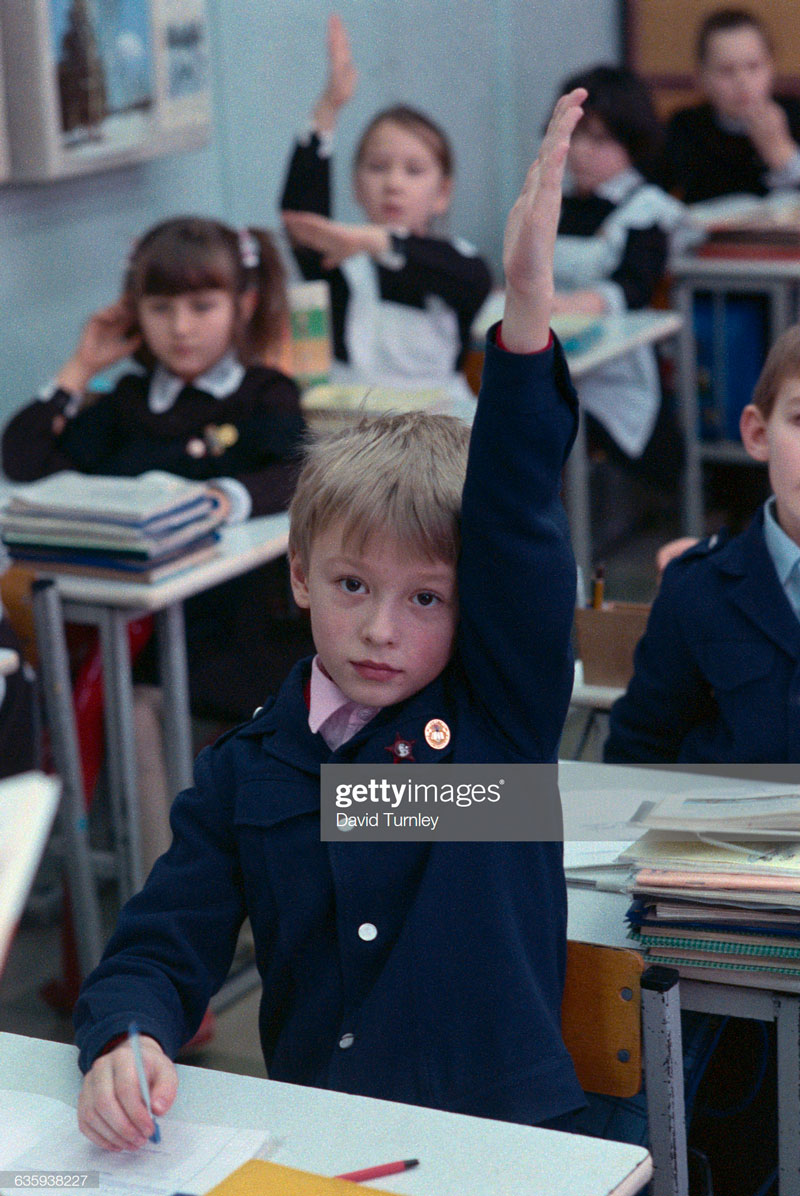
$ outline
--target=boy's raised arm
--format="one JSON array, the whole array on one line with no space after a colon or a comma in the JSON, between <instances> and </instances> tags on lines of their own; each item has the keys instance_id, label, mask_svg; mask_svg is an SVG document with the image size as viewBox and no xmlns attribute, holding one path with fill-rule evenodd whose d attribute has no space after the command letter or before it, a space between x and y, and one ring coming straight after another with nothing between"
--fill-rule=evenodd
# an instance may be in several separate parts
<instances>
[{"instance_id":1,"label":"boy's raised arm","mask_svg":"<svg viewBox=\"0 0 800 1196\"><path fill-rule=\"evenodd\" d=\"M459 646L467 678L488 715L521 758L533 761L554 759L573 681L570 638L575 598L575 569L566 518L560 498L562 468L576 431L577 401L561 351L548 351L553 284L553 256L560 210L563 169L571 134L579 120L585 92L581 88L558 100L538 157L508 218L504 250L507 285L505 313L496 345L489 339L478 406L473 426L462 510L462 549L459 565Z\"/></svg>"},{"instance_id":2,"label":"boy's raised arm","mask_svg":"<svg viewBox=\"0 0 800 1196\"><path fill-rule=\"evenodd\" d=\"M558 100L537 157L528 172L522 190L509 215L505 231L503 261L506 280L506 296L502 330L503 345L511 352L528 353L543 349L548 344L554 292L553 259L561 205L561 188L566 159L572 132L583 114L581 106L587 95L585 89L576 89Z\"/></svg>"}]
</instances>

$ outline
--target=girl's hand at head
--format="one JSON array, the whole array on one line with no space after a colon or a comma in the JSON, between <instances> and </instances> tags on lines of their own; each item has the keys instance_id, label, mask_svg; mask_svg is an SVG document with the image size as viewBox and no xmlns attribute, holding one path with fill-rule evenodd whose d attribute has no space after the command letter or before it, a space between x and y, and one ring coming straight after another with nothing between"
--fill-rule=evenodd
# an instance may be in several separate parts
<instances>
[{"instance_id":1,"label":"girl's hand at head","mask_svg":"<svg viewBox=\"0 0 800 1196\"><path fill-rule=\"evenodd\" d=\"M545 347L549 336L549 322L554 296L553 258L561 205L561 188L566 159L572 133L583 113L581 106L587 95L585 89L576 89L558 100L537 157L529 170L520 195L509 214L505 232L503 258L506 281L506 300L503 324L503 341L511 351L530 352Z\"/></svg>"},{"instance_id":2,"label":"girl's hand at head","mask_svg":"<svg viewBox=\"0 0 800 1196\"><path fill-rule=\"evenodd\" d=\"M378 224L351 225L335 222L326 217L314 213L283 211L282 217L288 233L293 242L321 253L323 269L333 269L346 259L359 253L367 253L376 257L388 251L390 244L389 231Z\"/></svg>"},{"instance_id":3,"label":"girl's hand at head","mask_svg":"<svg viewBox=\"0 0 800 1196\"><path fill-rule=\"evenodd\" d=\"M313 112L315 126L319 132L331 132L334 128L339 110L353 97L357 82L357 72L353 63L349 39L344 25L339 16L335 14L329 19L327 35L328 75L325 89Z\"/></svg>"},{"instance_id":4,"label":"girl's hand at head","mask_svg":"<svg viewBox=\"0 0 800 1196\"><path fill-rule=\"evenodd\" d=\"M133 1150L143 1146L155 1129L141 1095L132 1049L126 1039L108 1053L97 1058L84 1079L78 1102L78 1122L80 1130L96 1145L111 1151ZM175 1066L155 1039L144 1035L140 1039L145 1073L148 1083L153 1114L158 1116L167 1112L174 1102L178 1081Z\"/></svg>"},{"instance_id":5,"label":"girl's hand at head","mask_svg":"<svg viewBox=\"0 0 800 1196\"><path fill-rule=\"evenodd\" d=\"M122 299L93 314L85 324L75 353L59 374L57 381L63 388L76 393L83 393L90 380L98 373L130 355L141 345L141 338L138 332L132 332L132 317L128 306Z\"/></svg>"}]
</instances>

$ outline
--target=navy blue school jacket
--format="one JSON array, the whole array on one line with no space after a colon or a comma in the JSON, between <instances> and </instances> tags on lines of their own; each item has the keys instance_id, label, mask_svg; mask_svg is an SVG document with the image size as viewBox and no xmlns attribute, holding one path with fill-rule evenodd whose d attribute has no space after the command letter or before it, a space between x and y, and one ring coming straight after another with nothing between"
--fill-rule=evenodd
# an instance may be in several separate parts
<instances>
[{"instance_id":1,"label":"navy blue school jacket","mask_svg":"<svg viewBox=\"0 0 800 1196\"><path fill-rule=\"evenodd\" d=\"M612 708L604 760L617 763L776 763L800 761L800 623L788 603L764 540L762 509L745 532L729 540L724 535L700 542L667 567L648 622L646 632L635 653L634 674L627 691Z\"/></svg>"},{"instance_id":2,"label":"navy blue school jacket","mask_svg":"<svg viewBox=\"0 0 800 1196\"><path fill-rule=\"evenodd\" d=\"M573 683L570 641L576 574L559 494L561 469L574 436L577 404L559 347L529 357L504 353L490 343L472 439L463 508L463 546L459 569L461 617L454 657L439 677L407 701L385 709L335 753L309 728L304 689L311 662L299 662L273 702L198 757L194 788L179 794L172 811L173 845L156 865L144 889L127 904L101 963L85 983L74 1015L83 1070L132 1017L172 1055L192 1034L230 965L240 923L249 914L263 987L259 1029L270 1078L527 1123L553 1118L584 1103L559 1031L565 961L566 896L560 843L320 843L319 773L321 762L389 763L397 735L412 745L410 768L417 762L553 762ZM431 718L444 719L452 733L447 750L426 745L424 727ZM358 932L365 922L378 930L365 941Z\"/></svg>"}]
</instances>

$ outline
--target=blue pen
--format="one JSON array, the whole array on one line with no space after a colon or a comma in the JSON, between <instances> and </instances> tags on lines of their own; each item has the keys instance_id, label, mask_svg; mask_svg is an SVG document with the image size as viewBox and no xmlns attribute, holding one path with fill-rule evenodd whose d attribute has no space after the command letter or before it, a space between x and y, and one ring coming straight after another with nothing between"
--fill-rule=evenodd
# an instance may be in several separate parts
<instances>
[{"instance_id":1,"label":"blue pen","mask_svg":"<svg viewBox=\"0 0 800 1196\"><path fill-rule=\"evenodd\" d=\"M152 1113L149 1090L144 1068L137 1022L130 1022L128 1032L129 1040L133 1053L141 1094L154 1125L154 1131L148 1140L156 1144L160 1142L160 1129Z\"/></svg>"}]
</instances>

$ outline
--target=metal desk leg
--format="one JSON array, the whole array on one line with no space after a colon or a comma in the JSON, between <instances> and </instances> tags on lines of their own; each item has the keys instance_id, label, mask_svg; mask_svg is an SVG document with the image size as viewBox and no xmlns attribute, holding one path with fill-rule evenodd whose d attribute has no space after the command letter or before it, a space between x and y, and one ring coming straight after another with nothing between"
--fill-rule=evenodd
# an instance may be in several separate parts
<instances>
[{"instance_id":1,"label":"metal desk leg","mask_svg":"<svg viewBox=\"0 0 800 1196\"><path fill-rule=\"evenodd\" d=\"M167 772L172 798L181 790L191 785L193 778L193 757L191 733L191 724L183 608L181 603L175 603L156 614L160 678L164 696L163 707Z\"/></svg>"},{"instance_id":2,"label":"metal desk leg","mask_svg":"<svg viewBox=\"0 0 800 1196\"><path fill-rule=\"evenodd\" d=\"M580 409L577 435L565 467L566 505L574 554L576 563L583 573L584 584L588 586L592 570L591 515L589 489L589 467L586 436L585 413Z\"/></svg>"},{"instance_id":3,"label":"metal desk leg","mask_svg":"<svg viewBox=\"0 0 800 1196\"><path fill-rule=\"evenodd\" d=\"M141 888L144 880L141 848L140 811L134 725L133 694L129 644L127 629L130 616L128 612L100 607L98 622L102 652L105 693L105 721L109 782L118 796L126 833L126 867L120 868L123 900Z\"/></svg>"},{"instance_id":4,"label":"metal desk leg","mask_svg":"<svg viewBox=\"0 0 800 1196\"><path fill-rule=\"evenodd\" d=\"M699 440L699 417L697 395L697 365L693 318L694 298L694 289L689 283L681 283L675 288L674 301L683 321L677 340L677 385L680 413L685 443L685 462L683 480L682 520L684 535L700 536L704 534L702 463Z\"/></svg>"},{"instance_id":5,"label":"metal desk leg","mask_svg":"<svg viewBox=\"0 0 800 1196\"><path fill-rule=\"evenodd\" d=\"M800 1196L800 997L793 994L775 994L777 1033L778 1085L778 1140L779 1190L780 1196Z\"/></svg>"},{"instance_id":6,"label":"metal desk leg","mask_svg":"<svg viewBox=\"0 0 800 1196\"><path fill-rule=\"evenodd\" d=\"M81 974L85 977L100 960L103 942L100 912L91 860L83 782L61 605L55 583L51 580L39 580L33 585L33 606L46 712L51 734L53 755L63 786L59 817L65 844L67 874L74 917L74 930Z\"/></svg>"},{"instance_id":7,"label":"metal desk leg","mask_svg":"<svg viewBox=\"0 0 800 1196\"><path fill-rule=\"evenodd\" d=\"M688 1165L685 1116L679 975L675 969L653 965L643 973L641 984L644 1055L650 1148L654 1164L651 1196L688 1196Z\"/></svg>"}]
</instances>

